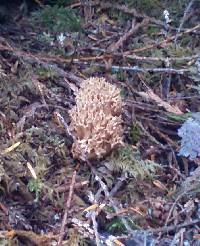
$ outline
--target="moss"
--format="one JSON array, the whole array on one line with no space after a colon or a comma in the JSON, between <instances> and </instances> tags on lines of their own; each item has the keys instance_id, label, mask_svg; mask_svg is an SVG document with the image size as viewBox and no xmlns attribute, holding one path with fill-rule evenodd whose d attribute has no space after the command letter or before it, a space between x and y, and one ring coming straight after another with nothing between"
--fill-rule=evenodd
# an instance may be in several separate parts
<instances>
[{"instance_id":1,"label":"moss","mask_svg":"<svg viewBox=\"0 0 200 246\"><path fill-rule=\"evenodd\" d=\"M148 36L152 37L152 38L158 34L159 29L157 27L153 26L149 26L147 29L147 32Z\"/></svg>"},{"instance_id":2,"label":"moss","mask_svg":"<svg viewBox=\"0 0 200 246\"><path fill-rule=\"evenodd\" d=\"M126 146L118 150L118 152L114 153L113 154L109 160L109 163L112 169L117 171L121 171L129 174L136 179L144 180L145 179L152 179L155 175L156 172L159 167L160 169L160 165L154 162L147 159L148 160L143 160L142 161L141 156L139 151L135 150L130 146Z\"/></svg>"},{"instance_id":3,"label":"moss","mask_svg":"<svg viewBox=\"0 0 200 246\"><path fill-rule=\"evenodd\" d=\"M140 130L140 128L137 123L133 123L132 127L131 125L130 134L131 140L133 144L136 144L139 140L141 135Z\"/></svg>"},{"instance_id":4,"label":"moss","mask_svg":"<svg viewBox=\"0 0 200 246\"><path fill-rule=\"evenodd\" d=\"M162 5L161 1L157 0L133 0L135 1L129 0L124 1L131 7L135 8L139 11L144 13L149 14L152 16L159 16L160 14L161 8L162 10Z\"/></svg>"},{"instance_id":5,"label":"moss","mask_svg":"<svg viewBox=\"0 0 200 246\"><path fill-rule=\"evenodd\" d=\"M191 48L187 47L185 47L178 45L176 47L172 45L170 45L166 48L168 56L173 57L179 57L188 56L192 55L193 52L192 52ZM189 44L186 42L189 42L189 39L185 38L185 45Z\"/></svg>"},{"instance_id":6,"label":"moss","mask_svg":"<svg viewBox=\"0 0 200 246\"><path fill-rule=\"evenodd\" d=\"M69 8L65 8L61 6L56 5L54 6L46 6L41 10L34 12L31 19L32 20L32 24L37 25L38 25L45 28L47 32L51 32L57 34L61 32L71 31L72 32L77 32L81 30L81 21L74 10Z\"/></svg>"},{"instance_id":7,"label":"moss","mask_svg":"<svg viewBox=\"0 0 200 246\"><path fill-rule=\"evenodd\" d=\"M126 233L126 229L124 225L120 219L119 218L115 218L113 219L108 223L106 227L107 227L108 232L112 234Z\"/></svg>"}]
</instances>

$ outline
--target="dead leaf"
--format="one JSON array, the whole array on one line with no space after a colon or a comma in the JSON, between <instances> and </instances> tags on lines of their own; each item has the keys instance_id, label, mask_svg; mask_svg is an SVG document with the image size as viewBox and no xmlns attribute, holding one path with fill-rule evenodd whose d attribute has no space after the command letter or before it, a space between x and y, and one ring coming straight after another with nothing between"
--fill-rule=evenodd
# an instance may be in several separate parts
<instances>
[{"instance_id":1,"label":"dead leaf","mask_svg":"<svg viewBox=\"0 0 200 246\"><path fill-rule=\"evenodd\" d=\"M33 178L36 179L37 179L37 176L35 171L30 163L31 162L27 162L27 166L29 170L30 171Z\"/></svg>"},{"instance_id":2,"label":"dead leaf","mask_svg":"<svg viewBox=\"0 0 200 246\"><path fill-rule=\"evenodd\" d=\"M96 209L96 208L100 206L98 204L94 204L90 206L83 210L83 212L88 212L88 211Z\"/></svg>"},{"instance_id":3,"label":"dead leaf","mask_svg":"<svg viewBox=\"0 0 200 246\"><path fill-rule=\"evenodd\" d=\"M5 149L2 153L2 154L6 154L10 152L16 148L20 145L20 142L18 142L9 147Z\"/></svg>"},{"instance_id":4,"label":"dead leaf","mask_svg":"<svg viewBox=\"0 0 200 246\"><path fill-rule=\"evenodd\" d=\"M176 106L173 106L169 104L170 103L164 101L149 88L148 87L148 91L146 92L139 92L139 94L147 99L150 99L156 102L158 105L163 107L168 112L180 115L184 113Z\"/></svg>"},{"instance_id":5,"label":"dead leaf","mask_svg":"<svg viewBox=\"0 0 200 246\"><path fill-rule=\"evenodd\" d=\"M126 246L122 243L117 239L115 239L114 242L116 245L121 246Z\"/></svg>"},{"instance_id":6,"label":"dead leaf","mask_svg":"<svg viewBox=\"0 0 200 246\"><path fill-rule=\"evenodd\" d=\"M19 63L19 61L14 62L16 63L11 67L11 72L14 74L18 73L17 72L18 67Z\"/></svg>"},{"instance_id":7,"label":"dead leaf","mask_svg":"<svg viewBox=\"0 0 200 246\"><path fill-rule=\"evenodd\" d=\"M167 191L167 189L165 185L163 184L158 180L154 180L153 183L155 186L164 191Z\"/></svg>"}]
</instances>

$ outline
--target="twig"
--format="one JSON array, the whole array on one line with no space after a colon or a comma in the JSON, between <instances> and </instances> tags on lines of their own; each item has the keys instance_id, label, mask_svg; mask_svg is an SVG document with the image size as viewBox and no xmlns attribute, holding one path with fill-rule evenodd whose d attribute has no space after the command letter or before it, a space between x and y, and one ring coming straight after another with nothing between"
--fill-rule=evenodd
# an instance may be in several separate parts
<instances>
[{"instance_id":1,"label":"twig","mask_svg":"<svg viewBox=\"0 0 200 246\"><path fill-rule=\"evenodd\" d=\"M128 104L126 105L132 106L133 104L135 108L136 107L146 111L152 111L156 113L163 113L164 111L160 109L159 110L157 105L152 105L148 103L145 103L132 100L128 98L127 100L126 98L125 102ZM140 92L135 91L133 92L137 94L135 95L141 96L139 97L143 97ZM174 123L170 123L173 124L174 126Z\"/></svg>"},{"instance_id":2,"label":"twig","mask_svg":"<svg viewBox=\"0 0 200 246\"><path fill-rule=\"evenodd\" d=\"M176 34L174 42L176 46L178 35L180 32L182 28L184 23L187 19L189 15L188 14L190 10L190 9L192 6L195 0L191 0L185 10L184 13L183 17L180 23L179 27L177 31L177 34Z\"/></svg>"},{"instance_id":3,"label":"twig","mask_svg":"<svg viewBox=\"0 0 200 246\"><path fill-rule=\"evenodd\" d=\"M136 18L141 19L143 18L148 19L151 24L155 24L156 25L164 28L166 27L166 23L162 21L157 19L158 18L151 17L147 15L139 13L138 12L137 10L126 5L118 4L113 4L108 1L105 2L101 1L100 2L100 7L103 9L109 8L116 9L132 16ZM177 31L177 28L175 27L169 26L169 29L175 31ZM93 5L95 5L99 4L99 1L96 2L96 4L94 0Z\"/></svg>"},{"instance_id":4,"label":"twig","mask_svg":"<svg viewBox=\"0 0 200 246\"><path fill-rule=\"evenodd\" d=\"M143 14L139 14L136 10L137 9L131 8L128 7L128 6L120 4L113 4L108 1L104 2L100 1L100 4L101 8L114 8L123 12L127 14L129 14L137 18L144 18L148 20L149 22L157 25L165 27L165 23L155 18L147 16L148 15Z\"/></svg>"},{"instance_id":5,"label":"twig","mask_svg":"<svg viewBox=\"0 0 200 246\"><path fill-rule=\"evenodd\" d=\"M171 68L141 68L137 66L129 67L123 66L125 67L116 66L112 66L112 69L117 70L122 70L136 72L151 72L156 73L156 72L160 73L164 72L165 73L172 73L183 74L189 70L185 69L181 69L179 70Z\"/></svg>"},{"instance_id":6,"label":"twig","mask_svg":"<svg viewBox=\"0 0 200 246\"><path fill-rule=\"evenodd\" d=\"M60 233L58 243L57 245L60 246L62 245L62 242L64 237L65 231L65 227L67 223L68 213L68 212L70 208L73 194L74 190L76 175L76 169L73 173L71 183L69 192L68 197L66 204L65 212L63 217Z\"/></svg>"},{"instance_id":7,"label":"twig","mask_svg":"<svg viewBox=\"0 0 200 246\"><path fill-rule=\"evenodd\" d=\"M126 59L127 58L140 61L159 61L166 62L167 59L169 62L188 61L189 61L198 59L200 56L200 54L197 55L190 56L186 57L188 56L178 57L149 57L133 55L123 55ZM116 55L120 55L122 54L113 54Z\"/></svg>"},{"instance_id":8,"label":"twig","mask_svg":"<svg viewBox=\"0 0 200 246\"><path fill-rule=\"evenodd\" d=\"M100 239L98 231L98 226L96 220L96 211L94 211L91 213L91 217L93 225L93 229L95 234L95 238L96 244L98 246L100 246Z\"/></svg>"},{"instance_id":9,"label":"twig","mask_svg":"<svg viewBox=\"0 0 200 246\"><path fill-rule=\"evenodd\" d=\"M130 30L126 33L115 43L113 43L109 48L108 46L108 51L111 52L115 51L121 46L122 46L125 41L126 41L133 35L142 27L148 24L148 20L146 19L144 19L141 23L137 23L135 26L135 21L133 20L132 22L132 26Z\"/></svg>"},{"instance_id":10,"label":"twig","mask_svg":"<svg viewBox=\"0 0 200 246\"><path fill-rule=\"evenodd\" d=\"M172 35L174 36L169 37L158 43L151 44L145 47L137 49L130 51L124 52L124 55L128 55L133 54L140 52L141 52L151 49L158 47L164 47L168 45L171 41L173 41L176 36L176 35ZM196 32L199 28L200 30L200 24L199 24L194 27L190 28L185 31L178 34L177 34L177 38L178 38L184 35L185 34L191 33L192 32Z\"/></svg>"},{"instance_id":11,"label":"twig","mask_svg":"<svg viewBox=\"0 0 200 246\"><path fill-rule=\"evenodd\" d=\"M67 79L71 80L76 83L79 84L82 82L82 78L79 77L70 72L66 72L55 64L49 64L50 62L54 62L69 63L71 60L64 59L64 58L48 56L41 56L29 53L27 53L18 49L12 48L12 47L0 44L0 50L12 52L15 56L23 59L31 64L35 64L35 63L44 67L44 68L53 69L62 77L66 77Z\"/></svg>"},{"instance_id":12,"label":"twig","mask_svg":"<svg viewBox=\"0 0 200 246\"><path fill-rule=\"evenodd\" d=\"M181 241L179 245L182 246L183 246L183 244L182 240L181 240L178 239L181 238L182 239L183 237L182 238L184 231L185 233L185 228L181 228L179 232L178 230L177 234L176 232L173 239L169 246L173 246L177 245L177 241L180 241Z\"/></svg>"},{"instance_id":13,"label":"twig","mask_svg":"<svg viewBox=\"0 0 200 246\"><path fill-rule=\"evenodd\" d=\"M148 137L149 137L150 141L151 141L156 144L160 146L161 148L165 150L166 148L163 144L157 141L156 138L153 137L144 127L141 122L136 120L137 123L142 130L142 131L144 134L145 135Z\"/></svg>"},{"instance_id":14,"label":"twig","mask_svg":"<svg viewBox=\"0 0 200 246\"><path fill-rule=\"evenodd\" d=\"M150 128L156 132L156 134L158 134L160 138L165 140L168 144L169 145L174 146L172 147L178 148L178 144L177 144L166 135L162 132L154 125L150 123L149 126Z\"/></svg>"},{"instance_id":15,"label":"twig","mask_svg":"<svg viewBox=\"0 0 200 246\"><path fill-rule=\"evenodd\" d=\"M179 74L185 74L183 73L190 71L187 69L181 69L165 68L143 68L136 66L129 67L127 66L118 66L114 65L110 67L115 71L126 71L137 72L141 72L145 73L147 72L158 73L162 73ZM95 66L107 69L107 66L103 64L93 63L91 64L94 66ZM86 66L90 66L92 65L86 62L76 62L79 64Z\"/></svg>"},{"instance_id":16,"label":"twig","mask_svg":"<svg viewBox=\"0 0 200 246\"><path fill-rule=\"evenodd\" d=\"M120 53L106 54L106 50L105 50L100 51L105 53L104 55L96 56L87 56L76 58L74 59L74 63L78 63L80 61L87 61L85 62L92 61L98 61L106 59L109 59L114 57L118 58L123 56L125 58L141 61L150 61L148 62L155 61L166 62L167 59L170 62L188 61L195 60L199 58L200 58L200 54L190 56L176 57L153 57L149 56L149 57L133 55L127 55L125 51L125 53ZM93 48L89 49L92 50L93 50ZM136 51L137 53L137 50Z\"/></svg>"},{"instance_id":17,"label":"twig","mask_svg":"<svg viewBox=\"0 0 200 246\"><path fill-rule=\"evenodd\" d=\"M166 227L168 223L168 222L173 211L175 206L180 199L187 193L185 192L182 193L177 197L172 206L168 214L165 224Z\"/></svg>"},{"instance_id":18,"label":"twig","mask_svg":"<svg viewBox=\"0 0 200 246\"><path fill-rule=\"evenodd\" d=\"M123 175L120 177L115 185L110 192L110 196L112 196L113 197L121 187L122 186L124 182L127 178L125 174L121 174Z\"/></svg>"},{"instance_id":19,"label":"twig","mask_svg":"<svg viewBox=\"0 0 200 246\"><path fill-rule=\"evenodd\" d=\"M67 191L71 188L69 186L65 187L67 186L60 186L54 189L55 192L62 193ZM77 183L74 185L74 189L79 189L86 185L88 185L89 181L83 181L79 183Z\"/></svg>"},{"instance_id":20,"label":"twig","mask_svg":"<svg viewBox=\"0 0 200 246\"><path fill-rule=\"evenodd\" d=\"M101 187L104 192L106 197L110 202L110 203L114 209L117 214L121 213L120 212L120 209L117 207L112 199L112 197L111 197L107 187L101 179L96 175L96 179L99 183ZM134 232L129 225L126 219L122 216L120 218L125 227L128 232L128 233L133 234L134 234Z\"/></svg>"},{"instance_id":21,"label":"twig","mask_svg":"<svg viewBox=\"0 0 200 246\"><path fill-rule=\"evenodd\" d=\"M151 233L157 233L161 232L163 233L171 231L185 227L187 227L195 224L200 223L200 219L195 219L195 220L183 223L178 225L166 226L160 228L152 229L147 230L146 232Z\"/></svg>"},{"instance_id":22,"label":"twig","mask_svg":"<svg viewBox=\"0 0 200 246\"><path fill-rule=\"evenodd\" d=\"M95 178L99 183L101 187L101 188L104 193L106 197L106 200L109 200L116 213L119 213L120 211L121 210L117 207L112 199L112 198L105 183L101 180L97 174L96 170L94 169L89 161L89 160L86 159L87 164L89 165L91 169L95 176ZM130 234L134 234L134 232L129 225L125 218L123 216L120 218L122 221L122 222L124 225L126 229Z\"/></svg>"}]
</instances>

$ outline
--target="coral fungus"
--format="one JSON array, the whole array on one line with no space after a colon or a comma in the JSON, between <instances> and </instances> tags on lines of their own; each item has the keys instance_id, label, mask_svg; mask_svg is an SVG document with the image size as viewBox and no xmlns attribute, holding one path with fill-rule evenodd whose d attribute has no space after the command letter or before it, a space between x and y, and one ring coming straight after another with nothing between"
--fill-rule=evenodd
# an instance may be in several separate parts
<instances>
[{"instance_id":1,"label":"coral fungus","mask_svg":"<svg viewBox=\"0 0 200 246\"><path fill-rule=\"evenodd\" d=\"M83 81L79 90L76 97L76 105L71 109L69 113L71 118L70 130L74 138L73 151L73 156L84 160L87 158L89 159L100 158L104 156L119 145L123 144L123 140L122 138L123 134L122 121L122 100L120 94L120 89L110 83L106 82L104 78L99 78L93 77Z\"/></svg>"}]
</instances>

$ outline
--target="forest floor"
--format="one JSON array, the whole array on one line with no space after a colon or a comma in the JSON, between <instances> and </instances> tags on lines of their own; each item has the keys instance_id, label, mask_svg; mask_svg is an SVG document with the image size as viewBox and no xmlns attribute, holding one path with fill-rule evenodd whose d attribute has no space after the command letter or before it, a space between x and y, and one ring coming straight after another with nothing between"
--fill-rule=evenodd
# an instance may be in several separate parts
<instances>
[{"instance_id":1,"label":"forest floor","mask_svg":"<svg viewBox=\"0 0 200 246\"><path fill-rule=\"evenodd\" d=\"M39 1L0 4L0 245L36 246L65 245L73 246L84 245L142 246L146 245L200 245L200 166L200 117L198 113L200 109L200 4L199 0L167 1L146 0L136 1L60 1L55 5L48 6ZM85 161L73 158L72 151L73 139L67 130L70 123L69 111L75 103L75 96L83 80L91 77L103 77L110 83L120 88L124 106L123 111L124 145L109 156L99 160Z\"/></svg>"}]
</instances>

